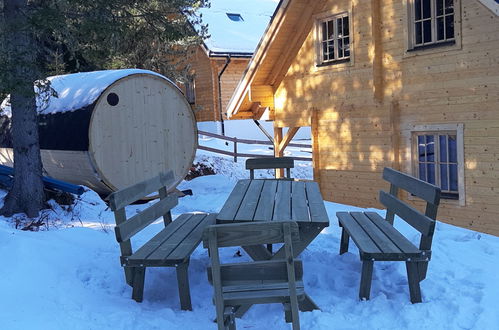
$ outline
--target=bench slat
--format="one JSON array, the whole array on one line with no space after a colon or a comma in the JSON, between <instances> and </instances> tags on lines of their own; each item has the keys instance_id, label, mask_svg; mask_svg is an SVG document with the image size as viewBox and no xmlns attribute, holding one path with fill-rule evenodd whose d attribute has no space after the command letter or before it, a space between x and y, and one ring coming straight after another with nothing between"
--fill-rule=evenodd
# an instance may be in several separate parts
<instances>
[{"instance_id":1,"label":"bench slat","mask_svg":"<svg viewBox=\"0 0 499 330\"><path fill-rule=\"evenodd\" d=\"M221 265L221 278L222 282L230 281L235 282L270 280L273 281L282 281L287 283L288 279L287 274L286 261L282 260L272 261L267 260L263 261L258 261L247 263L230 263ZM302 279L303 273L302 260L295 260L295 276L297 281ZM212 282L212 276L211 267L208 267L208 279L211 284Z\"/></svg>"},{"instance_id":2,"label":"bench slat","mask_svg":"<svg viewBox=\"0 0 499 330\"><path fill-rule=\"evenodd\" d=\"M323 200L322 196L321 196L319 187L317 182L311 181L313 182L305 182L306 186L306 191L308 199L309 205L310 215L311 221L318 222L325 222L329 223L329 219Z\"/></svg>"},{"instance_id":3,"label":"bench slat","mask_svg":"<svg viewBox=\"0 0 499 330\"><path fill-rule=\"evenodd\" d=\"M401 201L395 197L383 191L380 191L380 202L388 209L392 211L418 231L425 236L429 236L433 235L435 225L435 221L426 216L417 210Z\"/></svg>"},{"instance_id":4,"label":"bench slat","mask_svg":"<svg viewBox=\"0 0 499 330\"><path fill-rule=\"evenodd\" d=\"M280 168L294 168L294 162L293 158L287 157L274 157L276 158L268 157L263 158L250 158L246 160L246 169L270 169L275 168L273 169Z\"/></svg>"},{"instance_id":5,"label":"bench slat","mask_svg":"<svg viewBox=\"0 0 499 330\"><path fill-rule=\"evenodd\" d=\"M153 192L158 190L163 187L172 185L174 182L174 175L172 170L162 173L157 176L152 178L123 189L113 193L109 197L109 204L112 211L115 211L128 205L144 197Z\"/></svg>"},{"instance_id":6,"label":"bench slat","mask_svg":"<svg viewBox=\"0 0 499 330\"><path fill-rule=\"evenodd\" d=\"M273 214L274 208L275 199L274 199L277 186L277 181L273 180L265 180L265 181L255 214L253 219L256 221L264 221L267 219L271 219Z\"/></svg>"},{"instance_id":7,"label":"bench slat","mask_svg":"<svg viewBox=\"0 0 499 330\"><path fill-rule=\"evenodd\" d=\"M351 215L347 212L337 212L336 214L341 226L346 230L361 252L361 258L363 253L374 254L382 254L382 251L377 247L369 236L359 225Z\"/></svg>"},{"instance_id":8,"label":"bench slat","mask_svg":"<svg viewBox=\"0 0 499 330\"><path fill-rule=\"evenodd\" d=\"M395 170L390 168L385 168L383 172L383 179L384 179L392 184L409 192L412 194L417 196L432 204L437 205L439 204L440 196L440 188L431 184L406 174Z\"/></svg>"},{"instance_id":9,"label":"bench slat","mask_svg":"<svg viewBox=\"0 0 499 330\"><path fill-rule=\"evenodd\" d=\"M292 212L292 219L295 221L310 221L310 219L306 197L305 182L293 181L292 184L292 198L291 202Z\"/></svg>"},{"instance_id":10,"label":"bench slat","mask_svg":"<svg viewBox=\"0 0 499 330\"><path fill-rule=\"evenodd\" d=\"M134 235L143 229L154 221L166 214L167 212L178 204L178 197L174 195L171 195L167 197L150 206L146 209L139 213L135 215L123 223L120 224L115 227L115 230L117 241L120 242L128 240Z\"/></svg>"},{"instance_id":11,"label":"bench slat","mask_svg":"<svg viewBox=\"0 0 499 330\"><path fill-rule=\"evenodd\" d=\"M282 223L278 222L246 222L242 223L237 223L217 225L212 226L208 229L215 231L217 236L216 241L218 247L243 246L264 244L283 243L284 241L284 236ZM298 225L296 222L290 222L292 243L297 243L300 239ZM205 231L203 235L203 247L207 248L209 245L209 231Z\"/></svg>"},{"instance_id":12,"label":"bench slat","mask_svg":"<svg viewBox=\"0 0 499 330\"><path fill-rule=\"evenodd\" d=\"M253 220L258 203L258 200L264 184L264 181L260 180L252 180L250 184L242 201L239 210L238 210L234 219L237 221L242 220L248 221L249 220Z\"/></svg>"},{"instance_id":13,"label":"bench slat","mask_svg":"<svg viewBox=\"0 0 499 330\"><path fill-rule=\"evenodd\" d=\"M376 225L372 223L368 217L362 212L350 212L350 214L357 222L368 234L376 245L381 251L383 253L389 256L401 254L402 252L385 234L384 232L379 229Z\"/></svg>"},{"instance_id":14,"label":"bench slat","mask_svg":"<svg viewBox=\"0 0 499 330\"><path fill-rule=\"evenodd\" d=\"M236 185L222 208L222 209L218 216L218 220L224 221L228 221L232 222L238 210L242 200L244 197L247 190L249 186L250 180L240 180Z\"/></svg>"},{"instance_id":15,"label":"bench slat","mask_svg":"<svg viewBox=\"0 0 499 330\"><path fill-rule=\"evenodd\" d=\"M381 230L389 237L394 244L398 246L399 249L408 255L413 254L420 254L421 252L417 247L399 232L390 224L385 220L376 212L365 212L365 215Z\"/></svg>"},{"instance_id":16,"label":"bench slat","mask_svg":"<svg viewBox=\"0 0 499 330\"><path fill-rule=\"evenodd\" d=\"M193 214L187 213L181 215L166 227L140 248L130 257L128 258L129 262L136 264L143 263L146 258L151 254L162 244L167 240L189 219L193 216Z\"/></svg>"},{"instance_id":17,"label":"bench slat","mask_svg":"<svg viewBox=\"0 0 499 330\"><path fill-rule=\"evenodd\" d=\"M248 291L233 292L229 292L223 293L223 299L226 305L236 305L259 304L277 302L289 302L290 293L288 288L283 288L281 289L276 289ZM299 299L301 299L305 293L304 294L304 289L303 284L297 282L296 293Z\"/></svg>"},{"instance_id":18,"label":"bench slat","mask_svg":"<svg viewBox=\"0 0 499 330\"><path fill-rule=\"evenodd\" d=\"M291 181L280 180L278 182L274 212L272 219L272 221L291 221L291 199L286 197L291 195ZM282 198L283 195L286 198Z\"/></svg>"},{"instance_id":19,"label":"bench slat","mask_svg":"<svg viewBox=\"0 0 499 330\"><path fill-rule=\"evenodd\" d=\"M202 222L206 215L204 214L193 214L188 220L184 221L183 225L179 228L169 237L167 241L162 244L152 253L146 258L146 262L152 265L156 264L160 264L165 261L170 260L170 255L195 228ZM181 258L175 260L181 260Z\"/></svg>"},{"instance_id":20,"label":"bench slat","mask_svg":"<svg viewBox=\"0 0 499 330\"><path fill-rule=\"evenodd\" d=\"M208 226L216 223L216 213L209 214L205 215L199 223L191 232L171 253L168 257L168 259L175 260L181 260L191 255L194 250L201 242L204 229Z\"/></svg>"}]
</instances>

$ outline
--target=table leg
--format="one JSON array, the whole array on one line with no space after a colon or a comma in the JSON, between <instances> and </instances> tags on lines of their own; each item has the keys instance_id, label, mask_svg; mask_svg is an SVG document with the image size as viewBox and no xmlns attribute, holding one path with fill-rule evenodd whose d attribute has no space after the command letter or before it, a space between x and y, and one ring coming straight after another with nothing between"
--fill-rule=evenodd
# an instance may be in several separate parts
<instances>
[{"instance_id":1,"label":"table leg","mask_svg":"<svg viewBox=\"0 0 499 330\"><path fill-rule=\"evenodd\" d=\"M308 245L315 239L326 226L314 224L299 223L300 237L300 242L293 245L293 255L296 257L303 252ZM284 259L285 255L284 247L280 249L272 256L267 250L264 245L255 245L253 246L243 246L243 248L253 260L257 261L262 260ZM305 311L320 310L316 303L306 293L305 298L301 301L299 301L299 307L300 311ZM249 309L253 305L242 305L237 308L234 315L238 318L241 318Z\"/></svg>"},{"instance_id":2,"label":"table leg","mask_svg":"<svg viewBox=\"0 0 499 330\"><path fill-rule=\"evenodd\" d=\"M256 261L270 260L272 258L272 254L266 249L264 245L253 245L249 246L242 246L242 247L251 258Z\"/></svg>"},{"instance_id":3,"label":"table leg","mask_svg":"<svg viewBox=\"0 0 499 330\"><path fill-rule=\"evenodd\" d=\"M320 233L326 226L323 226L315 224L309 224L299 223L300 239L298 243L293 244L293 256L296 257L302 253L305 249ZM276 259L285 259L285 252L282 247L272 256L271 260Z\"/></svg>"}]
</instances>

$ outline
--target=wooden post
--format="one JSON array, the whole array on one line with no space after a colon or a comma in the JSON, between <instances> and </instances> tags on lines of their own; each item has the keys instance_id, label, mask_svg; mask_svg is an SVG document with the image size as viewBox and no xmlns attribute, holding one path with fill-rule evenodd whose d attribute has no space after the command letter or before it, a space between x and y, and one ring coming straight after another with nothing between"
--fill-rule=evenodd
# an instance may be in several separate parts
<instances>
[{"instance_id":1,"label":"wooden post","mask_svg":"<svg viewBox=\"0 0 499 330\"><path fill-rule=\"evenodd\" d=\"M319 151L319 131L318 127L319 123L318 116L318 110L312 107L311 112L311 127L312 149L312 155L313 177L315 182L321 183L320 178L320 167L319 158L320 160Z\"/></svg>"},{"instance_id":2,"label":"wooden post","mask_svg":"<svg viewBox=\"0 0 499 330\"><path fill-rule=\"evenodd\" d=\"M237 162L237 139L238 138L234 137L234 143L233 141L234 147L233 151L234 153L234 162Z\"/></svg>"},{"instance_id":3,"label":"wooden post","mask_svg":"<svg viewBox=\"0 0 499 330\"><path fill-rule=\"evenodd\" d=\"M277 157L282 157L284 152L280 150L280 144L282 140L283 134L282 135L283 129L284 128L274 126L274 156ZM275 172L275 177L278 178L282 178L284 175L284 170L282 169L276 169Z\"/></svg>"}]
</instances>

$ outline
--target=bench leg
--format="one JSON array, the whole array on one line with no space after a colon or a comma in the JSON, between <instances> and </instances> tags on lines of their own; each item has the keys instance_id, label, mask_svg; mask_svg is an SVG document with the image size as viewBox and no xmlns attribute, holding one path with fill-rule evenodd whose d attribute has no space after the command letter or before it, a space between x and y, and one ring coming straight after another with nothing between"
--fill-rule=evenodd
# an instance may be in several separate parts
<instances>
[{"instance_id":1,"label":"bench leg","mask_svg":"<svg viewBox=\"0 0 499 330\"><path fill-rule=\"evenodd\" d=\"M291 303L284 303L285 319L286 323L292 323L292 326L293 330L298 330L300 329L300 325L298 311L297 309L294 311Z\"/></svg>"},{"instance_id":2,"label":"bench leg","mask_svg":"<svg viewBox=\"0 0 499 330\"><path fill-rule=\"evenodd\" d=\"M370 292L372 279L373 267L373 263L375 263L371 260L364 260L362 264L362 270L361 277L359 294L359 298L362 300L368 300L370 297Z\"/></svg>"},{"instance_id":3,"label":"bench leg","mask_svg":"<svg viewBox=\"0 0 499 330\"><path fill-rule=\"evenodd\" d=\"M340 244L340 255L345 253L348 252L349 242L349 236L345 229L346 228L342 228L342 232Z\"/></svg>"},{"instance_id":4,"label":"bench leg","mask_svg":"<svg viewBox=\"0 0 499 330\"><path fill-rule=\"evenodd\" d=\"M192 310L189 284L188 277L188 269L189 261L186 262L181 264L179 264L176 268L177 279L178 285L179 295L181 307L182 310Z\"/></svg>"},{"instance_id":5,"label":"bench leg","mask_svg":"<svg viewBox=\"0 0 499 330\"><path fill-rule=\"evenodd\" d=\"M145 276L145 272L146 268L144 267L134 267L133 276L133 282L132 299L133 299L137 302L142 302L143 298L144 284Z\"/></svg>"},{"instance_id":6,"label":"bench leg","mask_svg":"<svg viewBox=\"0 0 499 330\"><path fill-rule=\"evenodd\" d=\"M417 262L418 265L419 281L421 281L425 279L427 274L428 265L428 261Z\"/></svg>"},{"instance_id":7,"label":"bench leg","mask_svg":"<svg viewBox=\"0 0 499 330\"><path fill-rule=\"evenodd\" d=\"M420 279L418 269L418 263L416 262L406 262L406 265L408 280L410 294L410 298L412 303L420 303L422 300L421 296L420 285L419 286Z\"/></svg>"},{"instance_id":8,"label":"bench leg","mask_svg":"<svg viewBox=\"0 0 499 330\"><path fill-rule=\"evenodd\" d=\"M224 329L231 330L236 330L235 319L235 315L232 307L228 306L229 307L225 307L224 312Z\"/></svg>"},{"instance_id":9,"label":"bench leg","mask_svg":"<svg viewBox=\"0 0 499 330\"><path fill-rule=\"evenodd\" d=\"M134 269L134 267L124 267L125 278L126 282L129 286L133 287Z\"/></svg>"}]
</instances>

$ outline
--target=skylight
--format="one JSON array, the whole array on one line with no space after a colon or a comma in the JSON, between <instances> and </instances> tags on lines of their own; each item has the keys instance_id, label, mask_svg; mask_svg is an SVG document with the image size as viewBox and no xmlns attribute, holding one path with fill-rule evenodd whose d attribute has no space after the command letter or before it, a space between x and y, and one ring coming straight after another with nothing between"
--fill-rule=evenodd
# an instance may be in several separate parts
<instances>
[{"instance_id":1,"label":"skylight","mask_svg":"<svg viewBox=\"0 0 499 330\"><path fill-rule=\"evenodd\" d=\"M226 14L230 20L237 22L240 21L244 21L244 20L241 15L242 14L234 13L226 13Z\"/></svg>"}]
</instances>

